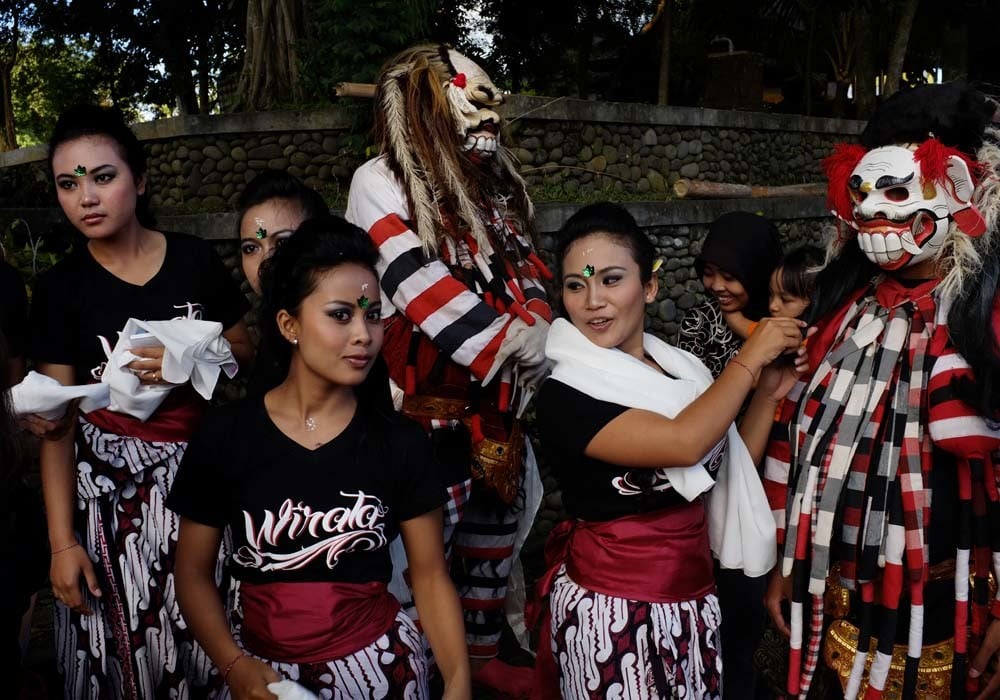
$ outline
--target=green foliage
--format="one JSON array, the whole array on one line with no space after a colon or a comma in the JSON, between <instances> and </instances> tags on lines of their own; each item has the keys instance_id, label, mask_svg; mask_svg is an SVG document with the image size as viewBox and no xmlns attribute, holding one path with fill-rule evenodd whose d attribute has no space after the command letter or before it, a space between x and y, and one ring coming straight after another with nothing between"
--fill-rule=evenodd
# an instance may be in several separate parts
<instances>
[{"instance_id":1,"label":"green foliage","mask_svg":"<svg viewBox=\"0 0 1000 700\"><path fill-rule=\"evenodd\" d=\"M24 219L13 219L0 221L0 251L4 260L18 270L22 278L30 285L34 278L54 265L72 250L71 240L60 227L50 227L46 233L33 229Z\"/></svg>"},{"instance_id":2,"label":"green foliage","mask_svg":"<svg viewBox=\"0 0 1000 700\"><path fill-rule=\"evenodd\" d=\"M13 72L13 102L19 145L26 146L45 142L52 130L59 113L68 106L83 102L106 102L109 96L102 82L100 70L91 57L91 53L83 42L34 39L21 47L18 63Z\"/></svg>"},{"instance_id":3,"label":"green foliage","mask_svg":"<svg viewBox=\"0 0 1000 700\"><path fill-rule=\"evenodd\" d=\"M374 82L382 65L397 52L415 43L427 39L435 3L431 0L369 0L360 3L353 0L307 0L307 14L310 34L301 48L302 79L305 90L319 99L330 98L338 82Z\"/></svg>"}]
</instances>

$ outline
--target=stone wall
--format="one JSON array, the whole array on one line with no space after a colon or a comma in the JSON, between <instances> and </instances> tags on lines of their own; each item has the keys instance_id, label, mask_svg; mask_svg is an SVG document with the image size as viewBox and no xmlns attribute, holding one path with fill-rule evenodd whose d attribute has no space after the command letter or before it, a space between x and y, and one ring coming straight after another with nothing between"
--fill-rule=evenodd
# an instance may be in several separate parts
<instances>
[{"instance_id":1,"label":"stone wall","mask_svg":"<svg viewBox=\"0 0 1000 700\"><path fill-rule=\"evenodd\" d=\"M521 161L521 170L536 201L575 201L598 198L665 199L670 185L680 177L751 184L776 185L821 181L819 163L836 141L856 138L861 122L742 112L512 96L505 107L509 128L504 140ZM320 110L181 117L137 125L134 130L145 143L149 159L149 182L154 210L165 213L230 211L247 181L265 168L286 169L320 191L331 205L343 204L354 168L365 158L369 137L351 133L350 121L342 109L332 108ZM50 206L53 201L43 146L0 154L0 208Z\"/></svg>"},{"instance_id":2,"label":"stone wall","mask_svg":"<svg viewBox=\"0 0 1000 700\"><path fill-rule=\"evenodd\" d=\"M656 243L658 253L664 260L658 297L648 310L647 327L669 340L674 340L684 311L697 303L704 290L692 267L710 222L728 210L758 211L776 222L786 247L808 242L820 245L833 228L822 198L738 200L668 200L670 186L679 176L751 184L779 185L822 180L818 164L836 141L856 138L862 124L855 122L711 110L515 97L505 107L510 124L507 142L515 152L538 206L538 243L543 257L552 263L553 234L582 202L602 198L622 200ZM246 183L263 168L285 168L324 194L333 207L343 206L352 171L363 160L364 140L350 134L348 121L339 110L167 119L135 127L148 149L152 202L162 227L210 238L236 279L242 280L232 207ZM44 147L0 154L0 234L16 219L26 220L36 236L55 238L61 226L47 172ZM543 538L563 514L560 492L543 460L540 466L546 494L536 525L526 546L524 559L529 576L540 569ZM223 385L221 401L236 398L242 389L239 383ZM256 327L256 306L248 319ZM245 283L244 291L257 304Z\"/></svg>"}]
</instances>

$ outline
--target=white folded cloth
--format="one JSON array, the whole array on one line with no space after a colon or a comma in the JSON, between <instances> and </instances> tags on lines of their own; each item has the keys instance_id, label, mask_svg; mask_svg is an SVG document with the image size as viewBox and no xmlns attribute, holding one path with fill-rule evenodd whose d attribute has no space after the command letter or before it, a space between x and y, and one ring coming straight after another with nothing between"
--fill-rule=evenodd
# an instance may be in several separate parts
<instances>
[{"instance_id":1,"label":"white folded cloth","mask_svg":"<svg viewBox=\"0 0 1000 700\"><path fill-rule=\"evenodd\" d=\"M281 681L269 683L267 689L281 700L320 700L317 696L296 682L291 680L286 679Z\"/></svg>"},{"instance_id":2,"label":"white folded cloth","mask_svg":"<svg viewBox=\"0 0 1000 700\"><path fill-rule=\"evenodd\" d=\"M223 327L220 323L195 319L181 318L165 321L141 321L130 317L121 333L116 346L111 352L102 376L102 382L110 387L110 410L127 414L144 421L152 415L173 387L190 381L193 388L205 399L210 399L221 372L232 378L238 370L229 342L222 336ZM144 385L126 365L141 358L130 351L139 346L133 338L143 336L142 347L162 345L164 349L161 377L171 385Z\"/></svg>"},{"instance_id":3,"label":"white folded cloth","mask_svg":"<svg viewBox=\"0 0 1000 700\"><path fill-rule=\"evenodd\" d=\"M68 405L74 399L81 399L80 408L83 412L88 412L108 406L110 399L109 387L100 383L81 385L65 386L53 378L31 370L22 382L11 388L10 397L13 411L15 415L37 414L49 420L54 420L64 416Z\"/></svg>"},{"instance_id":4,"label":"white folded cloth","mask_svg":"<svg viewBox=\"0 0 1000 700\"><path fill-rule=\"evenodd\" d=\"M647 333L643 335L643 348L671 377L662 374L621 350L601 348L590 341L566 319L557 319L550 327L545 352L554 365L551 377L599 400L658 413L669 418L675 417L710 386L713 380L711 373L698 358ZM776 536L774 519L755 465L735 426L731 425L727 431L724 458L714 483L703 464L660 469L677 492L690 501L707 492L707 510L711 548L723 569L741 569L749 576L759 576L769 572L776 562Z\"/></svg>"}]
</instances>

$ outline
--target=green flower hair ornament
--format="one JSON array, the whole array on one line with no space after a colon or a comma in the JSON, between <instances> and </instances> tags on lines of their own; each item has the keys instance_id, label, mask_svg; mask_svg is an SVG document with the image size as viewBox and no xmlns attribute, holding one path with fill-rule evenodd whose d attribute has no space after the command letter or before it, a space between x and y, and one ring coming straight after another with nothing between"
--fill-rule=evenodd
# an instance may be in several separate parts
<instances>
[{"instance_id":1,"label":"green flower hair ornament","mask_svg":"<svg viewBox=\"0 0 1000 700\"><path fill-rule=\"evenodd\" d=\"M78 177L82 177L86 175L87 171L85 167L81 165L77 165L73 170L73 174Z\"/></svg>"},{"instance_id":2,"label":"green flower hair ornament","mask_svg":"<svg viewBox=\"0 0 1000 700\"><path fill-rule=\"evenodd\" d=\"M367 310L371 302L367 296L363 295L357 299L357 305L363 310Z\"/></svg>"},{"instance_id":3,"label":"green flower hair ornament","mask_svg":"<svg viewBox=\"0 0 1000 700\"><path fill-rule=\"evenodd\" d=\"M595 273L595 269L593 265L587 264L583 269L582 273L583 277L588 278L592 277Z\"/></svg>"}]
</instances>

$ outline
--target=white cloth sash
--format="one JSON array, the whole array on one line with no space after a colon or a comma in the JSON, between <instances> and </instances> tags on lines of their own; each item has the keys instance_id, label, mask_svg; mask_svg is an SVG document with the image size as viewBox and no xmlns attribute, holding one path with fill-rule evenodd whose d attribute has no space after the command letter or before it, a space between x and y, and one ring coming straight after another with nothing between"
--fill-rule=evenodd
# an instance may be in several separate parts
<instances>
[{"instance_id":1,"label":"white cloth sash","mask_svg":"<svg viewBox=\"0 0 1000 700\"><path fill-rule=\"evenodd\" d=\"M12 409L15 415L37 414L49 420L54 420L64 416L69 402L75 399L81 399L80 410L85 413L108 406L110 400L109 387L101 384L92 384L65 386L53 378L31 370L23 381L11 388L10 395Z\"/></svg>"},{"instance_id":2,"label":"white cloth sash","mask_svg":"<svg viewBox=\"0 0 1000 700\"><path fill-rule=\"evenodd\" d=\"M591 342L566 319L558 319L550 326L545 353L554 364L551 377L599 400L658 413L673 419L712 384L713 378L710 372L698 358L649 334L643 335L643 348L670 377L657 372L641 361L620 350L602 348ZM724 569L741 569L749 576L759 576L769 572L776 562L776 530L770 507L754 463L735 426L731 425L727 432L728 444L715 483L703 465L660 469L678 493L690 501L707 492L707 510L712 551Z\"/></svg>"}]
</instances>

